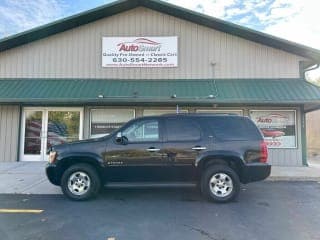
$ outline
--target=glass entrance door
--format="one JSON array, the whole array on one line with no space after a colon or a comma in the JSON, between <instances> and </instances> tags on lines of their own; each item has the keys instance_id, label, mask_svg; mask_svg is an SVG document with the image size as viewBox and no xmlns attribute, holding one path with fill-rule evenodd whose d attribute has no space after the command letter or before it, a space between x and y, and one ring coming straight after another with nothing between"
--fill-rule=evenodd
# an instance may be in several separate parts
<instances>
[{"instance_id":1,"label":"glass entrance door","mask_svg":"<svg viewBox=\"0 0 320 240\"><path fill-rule=\"evenodd\" d=\"M50 147L55 145L78 140L82 138L82 109L76 108L26 108L23 113L22 134L21 154L20 159L23 161L40 161L47 160L47 151Z\"/></svg>"},{"instance_id":2,"label":"glass entrance door","mask_svg":"<svg viewBox=\"0 0 320 240\"><path fill-rule=\"evenodd\" d=\"M24 130L23 145L23 149L22 153L23 157L22 160L29 161L40 161L41 159L42 152L43 146L44 125L43 116L44 111L38 110L25 110L24 115L24 122L23 120L24 125L23 132Z\"/></svg>"}]
</instances>

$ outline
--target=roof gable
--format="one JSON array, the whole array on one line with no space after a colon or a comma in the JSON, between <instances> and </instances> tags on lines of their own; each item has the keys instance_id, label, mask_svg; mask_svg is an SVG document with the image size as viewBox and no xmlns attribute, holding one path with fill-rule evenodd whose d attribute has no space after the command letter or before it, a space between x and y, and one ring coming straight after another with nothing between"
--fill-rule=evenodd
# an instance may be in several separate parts
<instances>
[{"instance_id":1,"label":"roof gable","mask_svg":"<svg viewBox=\"0 0 320 240\"><path fill-rule=\"evenodd\" d=\"M237 36L251 41L275 48L301 56L320 62L320 50L312 48L276 37L241 26L183 8L158 0L121 0L78 14L38 27L0 40L0 52L59 33L86 24L141 6L157 11L185 20L223 32Z\"/></svg>"}]
</instances>

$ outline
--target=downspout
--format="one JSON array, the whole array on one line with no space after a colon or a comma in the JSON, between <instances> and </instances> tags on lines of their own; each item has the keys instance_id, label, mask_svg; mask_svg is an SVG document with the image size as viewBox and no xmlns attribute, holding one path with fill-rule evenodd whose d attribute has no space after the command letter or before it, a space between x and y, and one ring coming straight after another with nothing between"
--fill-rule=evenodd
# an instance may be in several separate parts
<instances>
[{"instance_id":1,"label":"downspout","mask_svg":"<svg viewBox=\"0 0 320 240\"><path fill-rule=\"evenodd\" d=\"M307 145L306 128L306 113L303 106L300 108L301 114L301 138L302 156L302 162L303 166L310 166L308 165L307 154ZM304 80L307 81L305 76L306 74L306 72L314 70L318 68L319 67L319 63L318 62L315 66L305 70L303 73Z\"/></svg>"},{"instance_id":2,"label":"downspout","mask_svg":"<svg viewBox=\"0 0 320 240\"><path fill-rule=\"evenodd\" d=\"M18 125L19 123L18 130L18 136L17 153L17 157L16 161L19 162L20 160L20 153L21 141L22 133L21 135L22 128L21 130L22 126L21 127L22 123L23 109L22 104L19 104L19 118Z\"/></svg>"},{"instance_id":3,"label":"downspout","mask_svg":"<svg viewBox=\"0 0 320 240\"><path fill-rule=\"evenodd\" d=\"M300 112L301 116L301 139L302 157L302 162L303 166L308 166L307 153L307 145L306 128L306 113L304 111L303 105L300 109L301 113Z\"/></svg>"}]
</instances>

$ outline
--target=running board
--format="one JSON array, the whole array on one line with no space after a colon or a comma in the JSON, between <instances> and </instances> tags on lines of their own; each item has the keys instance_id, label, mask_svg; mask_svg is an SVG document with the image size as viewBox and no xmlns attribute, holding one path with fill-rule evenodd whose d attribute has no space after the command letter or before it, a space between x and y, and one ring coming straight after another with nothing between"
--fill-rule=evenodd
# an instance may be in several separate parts
<instances>
[{"instance_id":1,"label":"running board","mask_svg":"<svg viewBox=\"0 0 320 240\"><path fill-rule=\"evenodd\" d=\"M156 187L159 188L166 188L170 187L174 188L179 187L196 187L196 183L194 182L164 182L166 183L160 182L108 182L110 183L106 183L104 186L108 188L152 188Z\"/></svg>"}]
</instances>

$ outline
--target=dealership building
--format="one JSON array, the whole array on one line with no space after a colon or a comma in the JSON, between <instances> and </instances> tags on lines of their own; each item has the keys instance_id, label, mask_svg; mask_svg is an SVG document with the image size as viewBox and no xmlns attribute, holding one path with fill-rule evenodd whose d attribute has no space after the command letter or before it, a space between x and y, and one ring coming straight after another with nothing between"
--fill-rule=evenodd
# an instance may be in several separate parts
<instances>
[{"instance_id":1,"label":"dealership building","mask_svg":"<svg viewBox=\"0 0 320 240\"><path fill-rule=\"evenodd\" d=\"M0 162L9 161L43 161L47 159L47 149L52 145L88 138L98 137L109 133L130 119L142 116L169 113L201 112L242 115L250 117L262 131L269 148L269 162L274 165L295 166L306 165L306 113L320 108L320 89L305 80L305 72L320 63L320 51L179 7L157 0L122 0L88 11L0 40Z\"/></svg>"}]
</instances>

